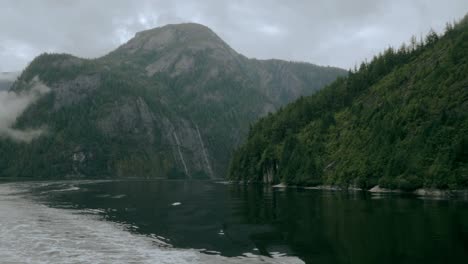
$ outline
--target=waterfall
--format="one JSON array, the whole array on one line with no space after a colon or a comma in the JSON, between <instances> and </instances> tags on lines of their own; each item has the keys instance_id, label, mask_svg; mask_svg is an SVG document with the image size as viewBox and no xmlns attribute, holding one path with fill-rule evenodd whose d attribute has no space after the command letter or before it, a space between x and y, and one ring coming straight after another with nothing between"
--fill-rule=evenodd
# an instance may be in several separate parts
<instances>
[{"instance_id":1,"label":"waterfall","mask_svg":"<svg viewBox=\"0 0 468 264\"><path fill-rule=\"evenodd\" d=\"M205 148L204 143L201 136L198 125L196 124L195 124L197 131L197 132L202 148L204 159L206 163L207 168L210 175L210 178L214 179L214 175L208 158L207 152Z\"/></svg>"},{"instance_id":2,"label":"waterfall","mask_svg":"<svg viewBox=\"0 0 468 264\"><path fill-rule=\"evenodd\" d=\"M180 148L180 144L179 140L175 131L173 133L174 138L175 138L178 149L178 152L180 157L185 170L186 175L190 177L191 177L188 172L188 168L187 167Z\"/></svg>"}]
</instances>

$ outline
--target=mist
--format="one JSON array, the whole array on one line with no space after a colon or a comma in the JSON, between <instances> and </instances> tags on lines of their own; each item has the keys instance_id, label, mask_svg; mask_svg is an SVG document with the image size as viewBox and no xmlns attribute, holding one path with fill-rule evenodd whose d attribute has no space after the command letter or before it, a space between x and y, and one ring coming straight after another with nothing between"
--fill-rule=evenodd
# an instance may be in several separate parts
<instances>
[{"instance_id":1,"label":"mist","mask_svg":"<svg viewBox=\"0 0 468 264\"><path fill-rule=\"evenodd\" d=\"M0 91L0 137L6 137L19 142L29 142L43 134L47 130L44 128L39 128L22 130L14 128L16 121L30 105L35 102L46 93L50 92L50 88L44 84L36 77L30 82L31 88L26 91L18 92L8 91Z\"/></svg>"}]
</instances>

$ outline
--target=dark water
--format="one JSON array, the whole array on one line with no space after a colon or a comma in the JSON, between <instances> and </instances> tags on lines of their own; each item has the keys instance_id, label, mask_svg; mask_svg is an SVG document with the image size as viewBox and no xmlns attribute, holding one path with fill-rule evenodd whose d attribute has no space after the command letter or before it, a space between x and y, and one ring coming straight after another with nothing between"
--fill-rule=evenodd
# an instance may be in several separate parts
<instances>
[{"instance_id":1,"label":"dark water","mask_svg":"<svg viewBox=\"0 0 468 264\"><path fill-rule=\"evenodd\" d=\"M308 263L465 263L468 258L468 205L467 201L421 199L414 196L391 195L382 196L359 192L350 193L311 190L275 189L253 186L222 185L218 183L195 181L114 181L116 182L58 183L33 188L34 198L54 208L95 209L105 220L126 224L133 233L152 234L177 248L203 249L208 254L219 254L229 257L238 256L248 252L267 256L284 254L288 256L295 256Z\"/></svg>"}]
</instances>

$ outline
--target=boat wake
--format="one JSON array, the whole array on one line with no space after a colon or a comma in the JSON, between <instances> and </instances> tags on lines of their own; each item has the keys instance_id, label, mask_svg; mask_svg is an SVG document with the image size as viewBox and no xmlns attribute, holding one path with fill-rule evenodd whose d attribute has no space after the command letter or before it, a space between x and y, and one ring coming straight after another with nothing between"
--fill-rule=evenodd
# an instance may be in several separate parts
<instances>
[{"instance_id":1,"label":"boat wake","mask_svg":"<svg viewBox=\"0 0 468 264\"><path fill-rule=\"evenodd\" d=\"M107 221L97 214L91 214L75 209L59 209L46 206L29 198L24 191L26 183L0 184L0 254L2 263L144 263L176 263L180 264L189 263L218 263L233 264L240 263L244 264L253 263L304 263L299 258L278 255L272 258L250 254L244 256L229 258L220 255L204 254L194 249L176 249L154 236L148 236L131 233L124 225Z\"/></svg>"}]
</instances>

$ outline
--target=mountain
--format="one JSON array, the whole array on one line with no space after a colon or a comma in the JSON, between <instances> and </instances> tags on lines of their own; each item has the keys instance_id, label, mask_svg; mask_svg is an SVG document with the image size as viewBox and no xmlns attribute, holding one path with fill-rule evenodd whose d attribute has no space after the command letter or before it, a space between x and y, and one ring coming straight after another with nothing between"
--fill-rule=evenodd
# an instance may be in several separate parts
<instances>
[{"instance_id":1,"label":"mountain","mask_svg":"<svg viewBox=\"0 0 468 264\"><path fill-rule=\"evenodd\" d=\"M0 75L0 91L5 91L9 89L14 82L18 75L18 73L14 72L1 72Z\"/></svg>"},{"instance_id":2,"label":"mountain","mask_svg":"<svg viewBox=\"0 0 468 264\"><path fill-rule=\"evenodd\" d=\"M96 59L84 59L65 54L43 54L36 58L24 71L11 89L19 94L27 94L38 81L50 88L50 92L44 95L25 110L14 125L15 131L25 131L33 129L43 134L28 143L14 141L4 136L0 143L0 169L1 175L15 177L55 177L76 176L99 177L133 177L208 178L225 177L232 149L245 139L249 125L257 119L304 95L309 95L347 73L342 69L276 60L262 60L248 59L231 48L210 29L202 25L189 23L161 27L137 33L134 38L107 55Z\"/></svg>"},{"instance_id":3,"label":"mountain","mask_svg":"<svg viewBox=\"0 0 468 264\"><path fill-rule=\"evenodd\" d=\"M299 99L276 113L263 118L254 125L249 133L247 142L236 150L230 167L229 176L231 180L276 183L282 182L291 185L336 185L369 188L378 185L385 188L411 190L422 187L447 188L468 188L468 16L454 26L449 23L442 37L431 31L423 42L412 41L409 46L403 45L398 51L390 48L369 63L365 62L347 77L341 78L312 96Z\"/></svg>"}]
</instances>

